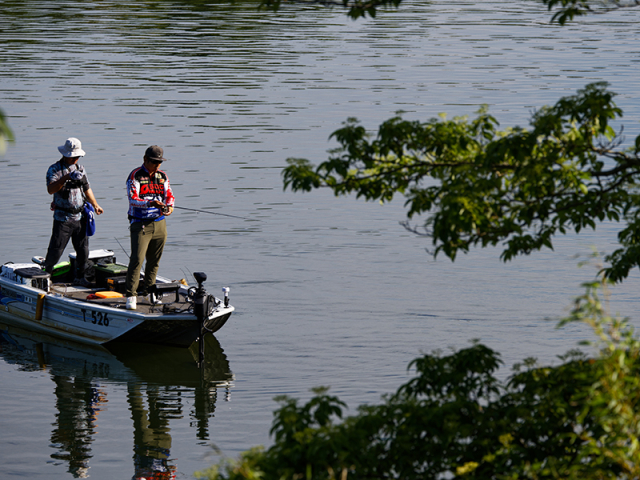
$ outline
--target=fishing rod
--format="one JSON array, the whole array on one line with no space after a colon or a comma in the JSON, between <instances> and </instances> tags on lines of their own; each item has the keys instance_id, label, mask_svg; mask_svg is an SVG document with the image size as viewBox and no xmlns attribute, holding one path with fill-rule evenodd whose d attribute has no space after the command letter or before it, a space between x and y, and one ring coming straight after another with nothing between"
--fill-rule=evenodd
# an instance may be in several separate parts
<instances>
[{"instance_id":1,"label":"fishing rod","mask_svg":"<svg viewBox=\"0 0 640 480\"><path fill-rule=\"evenodd\" d=\"M246 220L248 220L247 218L243 217L226 214L215 212L201 210L183 207L177 206L173 206L174 209L179 209L201 213L205 213L209 214L220 215L235 218Z\"/></svg>"},{"instance_id":2,"label":"fishing rod","mask_svg":"<svg viewBox=\"0 0 640 480\"><path fill-rule=\"evenodd\" d=\"M120 246L124 252L127 256L128 257L130 258L129 254L127 252L121 244L119 240L115 237L114 238Z\"/></svg>"}]
</instances>

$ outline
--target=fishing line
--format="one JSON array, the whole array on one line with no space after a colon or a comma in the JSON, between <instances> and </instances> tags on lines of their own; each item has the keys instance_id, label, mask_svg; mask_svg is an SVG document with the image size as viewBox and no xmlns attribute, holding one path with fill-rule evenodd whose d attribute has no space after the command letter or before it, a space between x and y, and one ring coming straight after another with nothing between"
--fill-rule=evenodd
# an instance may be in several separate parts
<instances>
[{"instance_id":1,"label":"fishing line","mask_svg":"<svg viewBox=\"0 0 640 480\"><path fill-rule=\"evenodd\" d=\"M235 218L246 220L248 220L247 218L243 217L226 214L215 212L201 210L183 207L177 206L173 206L174 209L179 209L197 212L210 214L219 215Z\"/></svg>"}]
</instances>

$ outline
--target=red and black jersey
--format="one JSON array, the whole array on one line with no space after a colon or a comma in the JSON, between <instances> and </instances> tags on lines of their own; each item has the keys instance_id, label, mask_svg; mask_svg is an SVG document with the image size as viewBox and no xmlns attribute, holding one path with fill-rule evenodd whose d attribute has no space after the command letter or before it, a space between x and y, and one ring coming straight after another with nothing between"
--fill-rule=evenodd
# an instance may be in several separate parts
<instances>
[{"instance_id":1,"label":"red and black jersey","mask_svg":"<svg viewBox=\"0 0 640 480\"><path fill-rule=\"evenodd\" d=\"M159 220L164 218L162 210L156 207L149 206L149 202L155 200L160 201L169 206L174 206L175 200L170 185L168 177L165 172L158 170L155 174L151 175L147 169L142 165L131 172L126 181L129 204L128 216L132 221L149 220Z\"/></svg>"}]
</instances>

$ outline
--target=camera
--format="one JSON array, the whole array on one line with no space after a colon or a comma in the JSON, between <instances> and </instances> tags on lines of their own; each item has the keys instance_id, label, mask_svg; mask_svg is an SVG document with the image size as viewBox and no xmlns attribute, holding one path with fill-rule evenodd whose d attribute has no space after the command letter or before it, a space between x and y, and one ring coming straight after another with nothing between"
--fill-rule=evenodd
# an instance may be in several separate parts
<instances>
[{"instance_id":1,"label":"camera","mask_svg":"<svg viewBox=\"0 0 640 480\"><path fill-rule=\"evenodd\" d=\"M79 180L67 180L67 181L64 186L65 189L80 188L82 187L82 181L81 179Z\"/></svg>"}]
</instances>

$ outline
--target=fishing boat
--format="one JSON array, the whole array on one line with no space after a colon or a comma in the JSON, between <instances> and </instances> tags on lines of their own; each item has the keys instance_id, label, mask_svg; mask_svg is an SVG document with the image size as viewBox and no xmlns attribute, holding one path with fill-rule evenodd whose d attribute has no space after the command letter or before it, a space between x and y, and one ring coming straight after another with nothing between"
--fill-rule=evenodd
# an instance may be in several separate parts
<instances>
[{"instance_id":1,"label":"fishing boat","mask_svg":"<svg viewBox=\"0 0 640 480\"><path fill-rule=\"evenodd\" d=\"M89 257L89 277L92 281L89 286L75 286L69 277L74 270L75 252L69 255L69 261L59 263L50 274L42 269L43 257L33 257L31 263L5 263L0 270L0 319L18 323L32 330L77 342L104 346L113 342L138 342L183 347L187 347L207 333L218 331L227 321L235 309L229 302L229 289L224 287L222 299L208 293L203 286L208 277L202 272L193 273L196 285L191 286L184 280L174 281L158 276L155 285L147 295L137 297L137 310L127 310L124 289L127 266L118 263L112 250L91 250Z\"/></svg>"}]
</instances>

